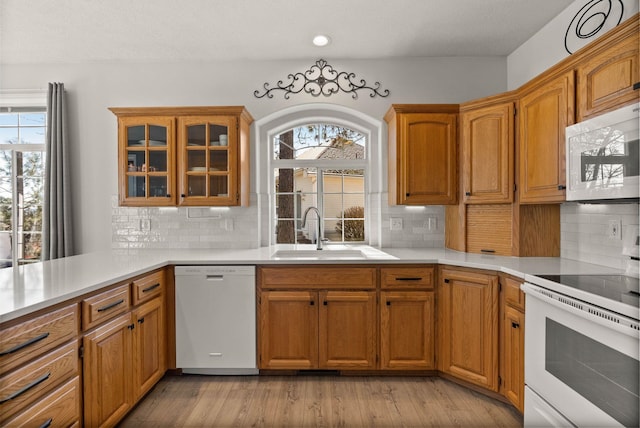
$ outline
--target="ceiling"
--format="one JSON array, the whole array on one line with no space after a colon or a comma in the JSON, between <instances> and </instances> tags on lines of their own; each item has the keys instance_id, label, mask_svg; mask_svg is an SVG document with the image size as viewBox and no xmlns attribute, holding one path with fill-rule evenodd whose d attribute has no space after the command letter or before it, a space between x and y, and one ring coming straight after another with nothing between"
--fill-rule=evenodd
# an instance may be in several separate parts
<instances>
[{"instance_id":1,"label":"ceiling","mask_svg":"<svg viewBox=\"0 0 640 428\"><path fill-rule=\"evenodd\" d=\"M0 5L0 62L7 64L103 62L126 61L197 61L272 60L327 58L373 59L378 58L446 56L507 56L574 1L572 0L126 0L1 0ZM317 33L329 34L333 43L323 48L312 46L311 39Z\"/></svg>"}]
</instances>

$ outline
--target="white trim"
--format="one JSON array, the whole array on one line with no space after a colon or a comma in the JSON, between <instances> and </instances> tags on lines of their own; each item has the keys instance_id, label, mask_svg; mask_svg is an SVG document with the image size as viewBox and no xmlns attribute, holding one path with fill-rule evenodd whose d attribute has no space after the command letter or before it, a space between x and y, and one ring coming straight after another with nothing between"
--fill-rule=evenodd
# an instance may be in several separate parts
<instances>
[{"instance_id":1,"label":"white trim","mask_svg":"<svg viewBox=\"0 0 640 428\"><path fill-rule=\"evenodd\" d=\"M22 89L24 90L0 90L0 107L46 107L47 103L47 90L34 89L32 90Z\"/></svg>"},{"instance_id":2,"label":"white trim","mask_svg":"<svg viewBox=\"0 0 640 428\"><path fill-rule=\"evenodd\" d=\"M382 160L382 141L383 123L363 113L344 106L325 103L310 103L290 107L277 111L254 122L252 136L255 153L255 190L258 196L260 221L259 228L261 246L270 246L270 234L272 227L271 203L273 183L271 162L273 137L286 130L311 123L330 123L351 128L365 135L367 140L366 151L366 158L362 167L369 173L366 183L365 194L367 211L365 215L369 220L367 233L370 245L377 245L379 241L380 218L374 218L371 213L376 212L379 217L379 210L371 210L371 200L370 195L382 192L383 186L384 168Z\"/></svg>"}]
</instances>

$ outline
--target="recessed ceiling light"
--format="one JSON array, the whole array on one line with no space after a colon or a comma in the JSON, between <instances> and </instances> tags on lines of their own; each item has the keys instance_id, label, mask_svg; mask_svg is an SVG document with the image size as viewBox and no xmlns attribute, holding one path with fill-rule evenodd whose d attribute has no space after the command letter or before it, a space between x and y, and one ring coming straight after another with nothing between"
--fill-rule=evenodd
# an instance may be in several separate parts
<instances>
[{"instance_id":1,"label":"recessed ceiling light","mask_svg":"<svg viewBox=\"0 0 640 428\"><path fill-rule=\"evenodd\" d=\"M313 44L316 46L320 47L328 45L330 43L330 39L328 36L324 35L316 35L313 39Z\"/></svg>"}]
</instances>

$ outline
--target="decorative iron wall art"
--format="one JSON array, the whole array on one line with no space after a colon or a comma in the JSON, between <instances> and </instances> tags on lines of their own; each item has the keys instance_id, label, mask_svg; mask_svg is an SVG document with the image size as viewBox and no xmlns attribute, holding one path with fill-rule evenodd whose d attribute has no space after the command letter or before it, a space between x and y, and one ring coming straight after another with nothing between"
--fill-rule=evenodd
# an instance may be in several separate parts
<instances>
[{"instance_id":1,"label":"decorative iron wall art","mask_svg":"<svg viewBox=\"0 0 640 428\"><path fill-rule=\"evenodd\" d=\"M615 22L615 26L621 23L624 12L624 7L623 0L589 0L576 14L571 21L567 29L565 36L565 50L570 54L585 45L585 40L595 37L603 29L606 24Z\"/></svg>"},{"instance_id":2,"label":"decorative iron wall art","mask_svg":"<svg viewBox=\"0 0 640 428\"><path fill-rule=\"evenodd\" d=\"M258 98L273 98L274 91L284 91L284 98L289 99L292 94L297 94L303 91L315 97L322 95L327 97L340 91L352 94L353 99L358 99L358 91L368 91L370 97L380 96L381 97L386 97L391 93L387 89L380 91L381 85L378 81L371 86L367 86L365 79L356 79L355 73L336 70L323 59L319 59L310 69L303 72L299 72L287 75L287 81L280 80L272 88L267 81L263 86L264 92L257 90L254 91L254 96Z\"/></svg>"}]
</instances>

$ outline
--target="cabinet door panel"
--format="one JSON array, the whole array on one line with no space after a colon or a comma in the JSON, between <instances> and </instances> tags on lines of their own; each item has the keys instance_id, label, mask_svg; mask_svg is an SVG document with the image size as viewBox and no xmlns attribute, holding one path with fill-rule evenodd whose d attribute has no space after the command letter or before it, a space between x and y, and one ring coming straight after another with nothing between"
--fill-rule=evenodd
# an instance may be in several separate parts
<instances>
[{"instance_id":1,"label":"cabinet door panel","mask_svg":"<svg viewBox=\"0 0 640 428\"><path fill-rule=\"evenodd\" d=\"M307 369L316 368L318 363L318 305L317 292L297 291L266 291L261 293L260 306L260 345L260 369Z\"/></svg>"},{"instance_id":2,"label":"cabinet door panel","mask_svg":"<svg viewBox=\"0 0 640 428\"><path fill-rule=\"evenodd\" d=\"M128 206L166 206L175 205L174 158L175 154L174 121L173 117L151 116L140 117L119 117L118 121L119 131L119 205Z\"/></svg>"},{"instance_id":3,"label":"cabinet door panel","mask_svg":"<svg viewBox=\"0 0 640 428\"><path fill-rule=\"evenodd\" d=\"M400 199L402 204L447 204L456 202L457 175L456 160L456 115L444 114L404 114L400 122L400 149L398 154L402 166L400 176Z\"/></svg>"},{"instance_id":4,"label":"cabinet door panel","mask_svg":"<svg viewBox=\"0 0 640 428\"><path fill-rule=\"evenodd\" d=\"M533 90L522 97L520 101L519 124L519 142L520 150L519 163L520 167L519 182L520 202L526 203L547 202L561 202L565 200L565 127L573 123L574 117L574 75L571 71Z\"/></svg>"},{"instance_id":5,"label":"cabinet door panel","mask_svg":"<svg viewBox=\"0 0 640 428\"><path fill-rule=\"evenodd\" d=\"M520 412L524 412L524 314L521 312L509 306L505 306L502 331L505 351L504 356L503 390L506 397Z\"/></svg>"},{"instance_id":6,"label":"cabinet door panel","mask_svg":"<svg viewBox=\"0 0 640 428\"><path fill-rule=\"evenodd\" d=\"M380 308L381 318L381 369L430 370L435 369L435 304L434 293L425 291L389 292L382 291L381 296L381 304Z\"/></svg>"},{"instance_id":7,"label":"cabinet door panel","mask_svg":"<svg viewBox=\"0 0 640 428\"><path fill-rule=\"evenodd\" d=\"M319 317L319 363L321 368L374 369L376 364L376 292L354 291L329 291L320 293L320 299L321 303Z\"/></svg>"},{"instance_id":8,"label":"cabinet door panel","mask_svg":"<svg viewBox=\"0 0 640 428\"><path fill-rule=\"evenodd\" d=\"M140 307L134 312L135 330L135 344L134 348L135 374L134 372L135 379L134 386L136 390L134 396L136 400L153 387L158 380L163 376L165 371L164 310L163 311L164 301L161 297L152 300Z\"/></svg>"},{"instance_id":9,"label":"cabinet door panel","mask_svg":"<svg viewBox=\"0 0 640 428\"><path fill-rule=\"evenodd\" d=\"M131 314L127 313L105 324L83 338L83 344L85 352L83 362L84 388L85 424L92 427L105 426L112 426L126 414L131 407L132 399L131 383L132 363L132 345Z\"/></svg>"},{"instance_id":10,"label":"cabinet door panel","mask_svg":"<svg viewBox=\"0 0 640 428\"><path fill-rule=\"evenodd\" d=\"M470 272L442 269L440 277L438 310L439 314L439 370L494 391L498 390L498 280L496 276Z\"/></svg>"},{"instance_id":11,"label":"cabinet door panel","mask_svg":"<svg viewBox=\"0 0 640 428\"><path fill-rule=\"evenodd\" d=\"M180 205L209 205L213 206L228 205L238 205L238 187L239 149L238 138L236 128L237 118L229 116L190 116L178 118L178 137L179 157L178 162L180 194L178 200Z\"/></svg>"},{"instance_id":12,"label":"cabinet door panel","mask_svg":"<svg viewBox=\"0 0 640 428\"><path fill-rule=\"evenodd\" d=\"M514 168L513 152L514 148L514 115L513 102L476 109L462 113L463 189L465 203L489 203L512 202L513 198Z\"/></svg>"},{"instance_id":13,"label":"cabinet door panel","mask_svg":"<svg viewBox=\"0 0 640 428\"><path fill-rule=\"evenodd\" d=\"M578 82L577 93L578 108L577 113L577 120L580 121L628 103L638 99L638 91L633 88L635 83L640 82L640 61L639 46L640 36L637 30L620 43L611 46L579 64L577 68L577 78Z\"/></svg>"}]
</instances>

